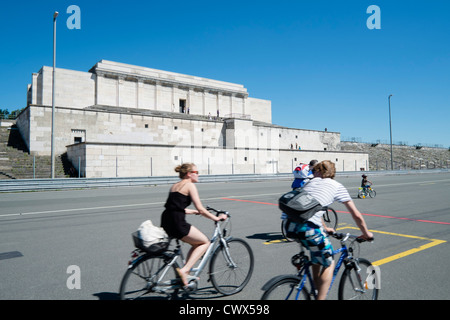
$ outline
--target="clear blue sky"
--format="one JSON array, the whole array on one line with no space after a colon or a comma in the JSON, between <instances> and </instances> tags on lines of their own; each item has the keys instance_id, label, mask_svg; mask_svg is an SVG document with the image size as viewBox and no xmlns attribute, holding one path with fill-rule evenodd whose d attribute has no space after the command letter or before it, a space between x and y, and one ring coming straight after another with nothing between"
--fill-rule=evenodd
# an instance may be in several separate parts
<instances>
[{"instance_id":1,"label":"clear blue sky","mask_svg":"<svg viewBox=\"0 0 450 320\"><path fill-rule=\"evenodd\" d=\"M210 1L122 1L44 0L40 1L4 1L0 6L0 109L14 110L26 106L26 91L32 72L37 72L43 65L52 66L52 14L59 10L57 40L57 67L83 71L87 71L101 59L109 60L242 84L246 87L251 97L272 100L272 123L288 127L341 132L341 138L357 137L364 141L389 140L388 94L395 95L391 98L393 139L411 144L438 144L448 148L450 140L450 0L411 1L397 0L248 1L244 0ZM72 3L81 8L81 30L69 30L65 23L71 15L65 12ZM381 10L381 29L368 29L366 22L371 15L365 12L370 5L377 5Z\"/></svg>"}]
</instances>

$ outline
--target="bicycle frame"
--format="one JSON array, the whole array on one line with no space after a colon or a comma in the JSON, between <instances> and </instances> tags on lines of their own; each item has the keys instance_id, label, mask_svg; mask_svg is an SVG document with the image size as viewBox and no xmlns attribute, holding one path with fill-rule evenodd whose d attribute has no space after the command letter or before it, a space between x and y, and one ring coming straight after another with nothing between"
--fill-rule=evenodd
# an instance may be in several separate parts
<instances>
[{"instance_id":1,"label":"bicycle frame","mask_svg":"<svg viewBox=\"0 0 450 320\"><path fill-rule=\"evenodd\" d=\"M312 264L308 258L308 261L304 264L300 270L297 275L301 278L301 281L297 291L296 300L298 300L299 296L303 289L306 283L306 280L308 280L311 286L310 295L314 295L314 299L317 299L317 294L312 275L311 274L310 268ZM330 291L332 287L338 273L341 267L345 260L351 256L347 247L345 243L346 237L341 243L341 248L334 250L332 255L341 254L337 263L334 269L333 274L332 280L328 289L327 296Z\"/></svg>"},{"instance_id":2,"label":"bicycle frame","mask_svg":"<svg viewBox=\"0 0 450 320\"><path fill-rule=\"evenodd\" d=\"M184 266L185 261L179 240L177 240L177 247L172 251L166 251L161 254L171 260L160 267L161 268L153 275L158 277L155 287L156 287L163 292L168 289L173 289L181 286L180 283L173 283L173 279L165 283L162 282L162 281L171 268L182 268L178 260L180 257ZM194 279L198 277L204 269L217 248L221 245L225 248L227 261L231 266L236 267L236 264L232 261L228 250L227 241L230 237L225 237L222 232L221 226L221 222L216 222L215 228L213 234L210 240L210 244L197 267L190 270L193 272ZM147 255L145 254L138 257L130 263L129 267ZM152 279L148 279L150 284ZM162 288L166 286L166 289Z\"/></svg>"},{"instance_id":3,"label":"bicycle frame","mask_svg":"<svg viewBox=\"0 0 450 320\"><path fill-rule=\"evenodd\" d=\"M229 254L228 248L226 244L226 240L231 237L226 238L223 236L220 225L220 222L217 222L212 238L210 240L210 244L199 264L198 267L191 269L191 272L194 272L194 277L198 277L205 267L209 261L216 249L222 244L225 249L227 253L226 258L231 258ZM235 266L234 262L228 261L230 263Z\"/></svg>"}]
</instances>

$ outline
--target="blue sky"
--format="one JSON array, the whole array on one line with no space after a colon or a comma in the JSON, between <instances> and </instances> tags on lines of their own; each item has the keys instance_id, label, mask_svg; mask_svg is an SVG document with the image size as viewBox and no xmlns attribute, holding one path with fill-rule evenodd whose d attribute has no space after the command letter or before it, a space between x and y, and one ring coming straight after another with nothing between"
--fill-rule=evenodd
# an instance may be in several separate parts
<instances>
[{"instance_id":1,"label":"blue sky","mask_svg":"<svg viewBox=\"0 0 450 320\"><path fill-rule=\"evenodd\" d=\"M240 0L214 1L122 1L45 0L39 1L3 2L0 6L0 109L14 110L26 106L26 91L32 72L37 72L43 65L52 66L52 14L59 10L57 38L57 67L87 72L99 60L104 59L175 72L242 84L246 87L251 97L272 100L272 123L294 128L340 132L342 138L357 138L363 141L389 140L388 97L391 93L393 140L410 144L437 144L446 147L450 146L450 130L448 124L450 117L450 0L413 1L393 0L253 1ZM72 13L65 12L70 5L77 5L81 10L81 29L69 30L65 23ZM380 7L381 29L369 29L365 22L372 16L365 11L371 4Z\"/></svg>"}]
</instances>

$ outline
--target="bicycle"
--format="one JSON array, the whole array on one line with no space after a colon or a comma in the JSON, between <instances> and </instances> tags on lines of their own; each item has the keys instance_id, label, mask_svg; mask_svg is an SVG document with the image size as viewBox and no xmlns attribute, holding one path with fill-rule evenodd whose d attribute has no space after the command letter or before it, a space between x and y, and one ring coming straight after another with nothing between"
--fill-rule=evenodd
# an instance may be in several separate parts
<instances>
[{"instance_id":1,"label":"bicycle","mask_svg":"<svg viewBox=\"0 0 450 320\"><path fill-rule=\"evenodd\" d=\"M326 226L331 228L336 229L338 222L338 217L336 212L333 208L327 207L325 212L322 217L324 222ZM287 235L288 233L288 227L287 222L288 218L286 213L282 213L281 220L282 218L281 226L281 230L283 238L288 242L292 242L296 240L292 238L291 238Z\"/></svg>"},{"instance_id":2,"label":"bicycle","mask_svg":"<svg viewBox=\"0 0 450 320\"><path fill-rule=\"evenodd\" d=\"M333 254L341 254L339 259L334 269L333 276L328 292L329 293L338 273L340 268L344 264L345 268L340 280L338 295L338 300L361 299L377 300L379 292L379 274L369 261L363 258L357 258L353 256L354 246L355 242L360 243L366 240L353 235L341 233L335 233L330 235L340 240L341 248L333 251ZM261 289L265 292L260 300L310 300L312 298L317 299L317 292L312 278L311 269L312 264L308 256L305 254L303 246L300 244L302 251L291 258L291 262L298 270L298 274L276 276L267 282ZM350 239L353 239L348 247L346 242ZM306 286L308 280L311 288L308 290Z\"/></svg>"},{"instance_id":3,"label":"bicycle","mask_svg":"<svg viewBox=\"0 0 450 320\"><path fill-rule=\"evenodd\" d=\"M359 186L358 194L358 198L366 198L368 196L372 197L370 198L375 198L376 196L376 191L370 186L366 188L360 187Z\"/></svg>"},{"instance_id":4,"label":"bicycle","mask_svg":"<svg viewBox=\"0 0 450 320\"><path fill-rule=\"evenodd\" d=\"M180 242L177 238L175 249L168 250L173 239L169 239L169 243L156 252L147 252L139 247L132 252L128 267L122 279L120 287L120 296L121 300L130 299L141 299L147 297L176 298L181 289L186 295L195 292L198 288L198 278L209 261L209 280L217 291L225 296L240 292L248 283L252 274L254 265L254 258L252 250L247 242L239 238L227 236L228 228L231 224L230 216L228 212L207 207L207 210L220 214L226 214L228 218L224 221L215 222L215 227L210 245L196 268L191 268L191 274L188 278L188 286L184 287L183 283L176 270L184 265L185 261Z\"/></svg>"}]
</instances>

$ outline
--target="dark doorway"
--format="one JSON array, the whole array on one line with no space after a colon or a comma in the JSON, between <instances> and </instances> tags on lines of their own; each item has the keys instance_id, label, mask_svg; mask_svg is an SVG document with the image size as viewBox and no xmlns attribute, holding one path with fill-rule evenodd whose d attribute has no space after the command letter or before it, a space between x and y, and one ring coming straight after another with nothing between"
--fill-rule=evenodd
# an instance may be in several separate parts
<instances>
[{"instance_id":1,"label":"dark doorway","mask_svg":"<svg viewBox=\"0 0 450 320\"><path fill-rule=\"evenodd\" d=\"M182 113L186 113L186 100L184 99L180 99L179 102L179 112Z\"/></svg>"}]
</instances>

